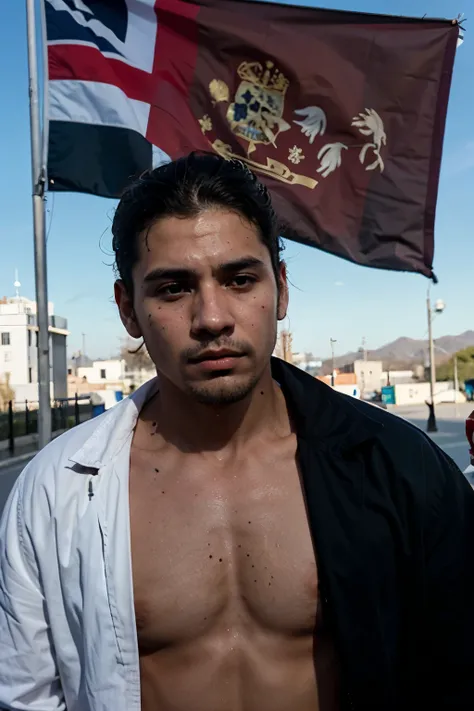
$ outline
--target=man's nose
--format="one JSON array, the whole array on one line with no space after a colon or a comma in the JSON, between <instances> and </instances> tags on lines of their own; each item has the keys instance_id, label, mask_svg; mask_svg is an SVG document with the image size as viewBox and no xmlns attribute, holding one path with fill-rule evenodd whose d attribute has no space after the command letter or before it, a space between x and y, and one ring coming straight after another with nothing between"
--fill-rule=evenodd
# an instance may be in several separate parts
<instances>
[{"instance_id":1,"label":"man's nose","mask_svg":"<svg viewBox=\"0 0 474 711\"><path fill-rule=\"evenodd\" d=\"M233 332L235 324L224 288L219 285L209 285L202 288L196 295L193 307L192 332L193 336L202 336L204 334L218 335L225 334L229 335Z\"/></svg>"}]
</instances>

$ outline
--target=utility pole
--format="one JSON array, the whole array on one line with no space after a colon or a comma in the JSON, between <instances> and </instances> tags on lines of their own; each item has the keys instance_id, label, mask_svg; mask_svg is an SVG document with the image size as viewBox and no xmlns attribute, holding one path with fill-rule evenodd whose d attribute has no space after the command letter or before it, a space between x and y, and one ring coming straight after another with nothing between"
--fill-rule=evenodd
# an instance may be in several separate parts
<instances>
[{"instance_id":1,"label":"utility pole","mask_svg":"<svg viewBox=\"0 0 474 711\"><path fill-rule=\"evenodd\" d=\"M334 346L337 342L337 339L330 338L331 351L332 355L332 363L331 382L331 386L334 387L335 383L335 353Z\"/></svg>"},{"instance_id":2,"label":"utility pole","mask_svg":"<svg viewBox=\"0 0 474 711\"><path fill-rule=\"evenodd\" d=\"M429 343L429 359L430 381L430 393L429 414L427 426L427 432L436 432L438 431L436 419L434 398L435 394L436 375L435 368L435 362L434 343L432 331L432 323L433 319L430 289L428 289L427 302L428 335Z\"/></svg>"},{"instance_id":3,"label":"utility pole","mask_svg":"<svg viewBox=\"0 0 474 711\"><path fill-rule=\"evenodd\" d=\"M362 348L364 365L364 369L361 380L361 399L363 399L366 383L367 367L367 363L368 359L366 345L366 339L365 335L362 339Z\"/></svg>"},{"instance_id":4,"label":"utility pole","mask_svg":"<svg viewBox=\"0 0 474 711\"><path fill-rule=\"evenodd\" d=\"M285 330L281 332L282 356L283 360L289 363L292 363L292 337L291 333Z\"/></svg>"},{"instance_id":5,"label":"utility pole","mask_svg":"<svg viewBox=\"0 0 474 711\"><path fill-rule=\"evenodd\" d=\"M430 286L427 293L427 310L428 326L429 348L430 387L430 403L427 403L429 408L429 416L427 426L427 432L437 432L437 426L435 412L435 395L436 377L435 348L432 330L432 324L434 316L431 300ZM434 308L435 314L442 314L446 305L440 298L435 303Z\"/></svg>"},{"instance_id":6,"label":"utility pole","mask_svg":"<svg viewBox=\"0 0 474 711\"><path fill-rule=\"evenodd\" d=\"M459 416L458 400L457 398L459 390L458 364L457 353L454 356L454 380L455 402L455 415L457 419Z\"/></svg>"},{"instance_id":7,"label":"utility pole","mask_svg":"<svg viewBox=\"0 0 474 711\"><path fill-rule=\"evenodd\" d=\"M37 56L35 10L35 0L26 0L29 93L31 153L34 232L34 253L38 334L38 389L39 411L38 423L39 447L44 447L52 438L52 424L50 388L49 325L48 303L44 200L45 180L45 172L42 166L43 162L39 105L39 89Z\"/></svg>"},{"instance_id":8,"label":"utility pole","mask_svg":"<svg viewBox=\"0 0 474 711\"><path fill-rule=\"evenodd\" d=\"M83 359L85 358L86 354L86 334L84 333L82 333L82 353ZM83 361L83 365L85 365L85 361Z\"/></svg>"}]
</instances>

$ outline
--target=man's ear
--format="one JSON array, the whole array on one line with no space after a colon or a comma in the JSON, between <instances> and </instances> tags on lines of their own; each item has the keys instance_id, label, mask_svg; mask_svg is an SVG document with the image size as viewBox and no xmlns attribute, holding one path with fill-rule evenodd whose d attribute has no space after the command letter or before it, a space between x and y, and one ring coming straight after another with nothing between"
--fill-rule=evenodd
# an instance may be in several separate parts
<instances>
[{"instance_id":1,"label":"man's ear","mask_svg":"<svg viewBox=\"0 0 474 711\"><path fill-rule=\"evenodd\" d=\"M136 317L133 305L133 301L128 293L122 280L117 280L114 285L114 292L115 300L117 304L122 322L128 333L132 338L137 339L143 336Z\"/></svg>"},{"instance_id":2,"label":"man's ear","mask_svg":"<svg viewBox=\"0 0 474 711\"><path fill-rule=\"evenodd\" d=\"M286 317L288 308L289 298L286 263L282 260L279 267L278 282L279 295L278 300L277 317L280 322Z\"/></svg>"}]
</instances>

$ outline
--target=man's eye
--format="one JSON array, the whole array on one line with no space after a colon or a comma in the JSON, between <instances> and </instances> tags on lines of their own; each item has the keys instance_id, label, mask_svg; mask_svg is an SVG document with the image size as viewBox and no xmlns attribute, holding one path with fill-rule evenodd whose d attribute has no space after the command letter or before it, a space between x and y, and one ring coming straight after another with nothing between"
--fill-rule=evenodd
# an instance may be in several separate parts
<instances>
[{"instance_id":1,"label":"man's eye","mask_svg":"<svg viewBox=\"0 0 474 711\"><path fill-rule=\"evenodd\" d=\"M183 284L177 283L170 283L172 284L167 284L163 286L158 289L158 295L166 297L178 296L186 292L186 288Z\"/></svg>"},{"instance_id":2,"label":"man's eye","mask_svg":"<svg viewBox=\"0 0 474 711\"><path fill-rule=\"evenodd\" d=\"M235 288L244 288L252 285L256 281L255 278L249 275L238 275L231 280L230 285Z\"/></svg>"}]
</instances>

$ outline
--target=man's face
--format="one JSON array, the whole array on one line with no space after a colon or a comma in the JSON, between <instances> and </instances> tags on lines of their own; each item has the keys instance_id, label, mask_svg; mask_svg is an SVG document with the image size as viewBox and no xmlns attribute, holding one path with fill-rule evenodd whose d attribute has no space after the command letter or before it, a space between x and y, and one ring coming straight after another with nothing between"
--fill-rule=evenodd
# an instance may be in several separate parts
<instances>
[{"instance_id":1,"label":"man's face","mask_svg":"<svg viewBox=\"0 0 474 711\"><path fill-rule=\"evenodd\" d=\"M116 298L124 325L133 338L143 337L159 373L182 391L207 404L225 404L239 401L252 391L268 364L276 341L277 321L286 315L288 297L284 265L280 268L280 297L268 250L261 241L256 228L235 213L217 209L203 210L196 218L165 217L139 237L139 259L133 270L134 298L132 305L121 282L116 283Z\"/></svg>"}]
</instances>

